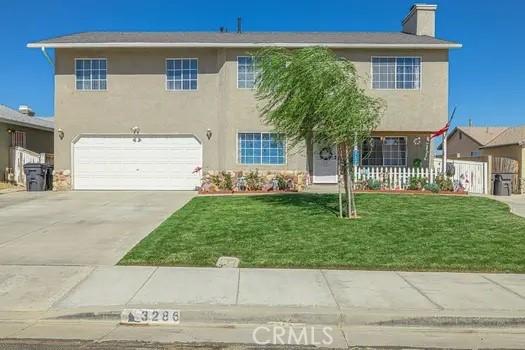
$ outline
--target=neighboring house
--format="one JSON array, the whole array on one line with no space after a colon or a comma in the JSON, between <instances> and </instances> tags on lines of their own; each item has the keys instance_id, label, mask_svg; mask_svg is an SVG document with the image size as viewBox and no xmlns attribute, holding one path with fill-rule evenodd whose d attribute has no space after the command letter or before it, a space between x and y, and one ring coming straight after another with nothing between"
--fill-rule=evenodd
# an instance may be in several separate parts
<instances>
[{"instance_id":1,"label":"neighboring house","mask_svg":"<svg viewBox=\"0 0 525 350\"><path fill-rule=\"evenodd\" d=\"M53 139L54 125L53 120L36 117L29 107L25 106L20 106L19 112L3 105L0 105L0 162L1 176L0 178L3 182L8 180L7 175L13 166L11 157L12 153L11 148L18 147L37 153L53 153Z\"/></svg>"},{"instance_id":2,"label":"neighboring house","mask_svg":"<svg viewBox=\"0 0 525 350\"><path fill-rule=\"evenodd\" d=\"M509 158L517 162L516 166L512 168L517 168L517 184L521 193L525 193L525 126L518 127L511 127L506 129L481 148L481 154L488 157L489 163L492 165L496 158ZM506 171L504 168L502 171Z\"/></svg>"},{"instance_id":3,"label":"neighboring house","mask_svg":"<svg viewBox=\"0 0 525 350\"><path fill-rule=\"evenodd\" d=\"M447 157L451 159L454 158L480 160L488 162L489 174L505 172L510 172L515 173L515 179L513 182L514 190L524 192L525 188L524 180L525 174L525 126L517 127L468 127L458 126L447 136ZM437 148L442 150L442 144Z\"/></svg>"},{"instance_id":4,"label":"neighboring house","mask_svg":"<svg viewBox=\"0 0 525 350\"><path fill-rule=\"evenodd\" d=\"M253 88L257 69L250 54L259 47L278 46L292 49L313 46L324 46L333 49L340 56L349 58L366 81L364 86L368 94L384 98L388 108L372 142L364 145L362 165L410 167L419 158L425 167L430 161L429 135L446 123L448 112L448 52L462 45L435 37L435 5L414 5L402 23L402 32L297 33L217 32L122 33L100 32L74 34L27 44L31 48L55 49L55 118L57 130L55 137L55 189L192 189L200 184L200 175L215 171L245 171L257 169L261 172L272 174L285 172L318 183L336 182L336 161L332 151L322 145L306 145L305 149L291 150L260 120Z\"/></svg>"},{"instance_id":5,"label":"neighboring house","mask_svg":"<svg viewBox=\"0 0 525 350\"><path fill-rule=\"evenodd\" d=\"M506 127L475 127L471 126L467 127L463 126L457 126L447 137L447 158L477 158L481 156L481 152L480 148L486 145L502 132L508 128ZM437 150L442 150L442 145L440 145Z\"/></svg>"}]
</instances>

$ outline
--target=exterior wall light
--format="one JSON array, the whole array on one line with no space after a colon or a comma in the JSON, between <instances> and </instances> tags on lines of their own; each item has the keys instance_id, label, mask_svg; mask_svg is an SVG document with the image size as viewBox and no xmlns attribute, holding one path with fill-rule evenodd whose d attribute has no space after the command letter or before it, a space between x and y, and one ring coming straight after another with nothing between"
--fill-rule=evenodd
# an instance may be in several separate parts
<instances>
[{"instance_id":1,"label":"exterior wall light","mask_svg":"<svg viewBox=\"0 0 525 350\"><path fill-rule=\"evenodd\" d=\"M207 129L206 134L207 139L210 140L213 134L212 133L211 129Z\"/></svg>"},{"instance_id":2,"label":"exterior wall light","mask_svg":"<svg viewBox=\"0 0 525 350\"><path fill-rule=\"evenodd\" d=\"M133 142L141 142L141 139L139 135L140 133L140 128L137 126L135 126L131 128L131 131L134 136L133 138Z\"/></svg>"},{"instance_id":3,"label":"exterior wall light","mask_svg":"<svg viewBox=\"0 0 525 350\"><path fill-rule=\"evenodd\" d=\"M57 130L58 135L61 140L64 138L64 133L63 129L60 128L58 129Z\"/></svg>"}]
</instances>

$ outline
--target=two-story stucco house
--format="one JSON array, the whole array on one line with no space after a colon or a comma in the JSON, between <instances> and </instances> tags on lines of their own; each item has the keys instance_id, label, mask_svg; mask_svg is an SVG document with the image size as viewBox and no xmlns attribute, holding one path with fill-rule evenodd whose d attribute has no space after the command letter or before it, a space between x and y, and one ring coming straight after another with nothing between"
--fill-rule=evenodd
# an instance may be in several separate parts
<instances>
[{"instance_id":1,"label":"two-story stucco house","mask_svg":"<svg viewBox=\"0 0 525 350\"><path fill-rule=\"evenodd\" d=\"M220 170L231 171L255 169L266 173L292 172L305 175L310 181L321 183L335 182L336 160L328 158L320 145L305 145L304 149L292 150L261 122L253 87L257 71L250 54L259 47L278 46L292 49L310 46L324 46L351 60L364 80L369 94L383 98L387 104L386 112L373 142L363 145L368 156L361 160L363 165L411 166L416 158L429 163L428 137L445 124L448 112L448 51L461 45L435 37L435 5L414 5L402 23L402 32L288 33L281 32L215 33L206 32L130 33L102 32L74 34L31 43L29 47L55 50L55 170L59 188L86 189L195 189L203 173Z\"/></svg>"}]
</instances>

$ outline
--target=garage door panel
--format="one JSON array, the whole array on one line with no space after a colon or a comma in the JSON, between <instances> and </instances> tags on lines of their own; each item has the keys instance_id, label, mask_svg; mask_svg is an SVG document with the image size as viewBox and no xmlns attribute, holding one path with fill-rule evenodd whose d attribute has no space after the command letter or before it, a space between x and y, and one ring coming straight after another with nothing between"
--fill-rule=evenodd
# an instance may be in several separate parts
<instances>
[{"instance_id":1,"label":"garage door panel","mask_svg":"<svg viewBox=\"0 0 525 350\"><path fill-rule=\"evenodd\" d=\"M191 190L200 185L200 173L192 174L195 168L202 165L202 149L200 143L193 137L184 136L158 137L150 137L142 136L139 141L130 137L118 137L103 136L99 137L84 137L78 140L74 147L74 189L164 190Z\"/></svg>"}]
</instances>

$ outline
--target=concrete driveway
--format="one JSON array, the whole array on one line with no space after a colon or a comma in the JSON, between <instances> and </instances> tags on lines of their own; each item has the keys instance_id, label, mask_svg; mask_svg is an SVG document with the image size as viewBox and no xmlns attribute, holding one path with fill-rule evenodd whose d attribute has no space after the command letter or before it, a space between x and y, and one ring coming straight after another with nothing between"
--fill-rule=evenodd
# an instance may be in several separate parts
<instances>
[{"instance_id":1,"label":"concrete driveway","mask_svg":"<svg viewBox=\"0 0 525 350\"><path fill-rule=\"evenodd\" d=\"M18 192L0 195L0 265L111 265L117 263L121 257L172 213L187 203L196 194L192 192Z\"/></svg>"}]
</instances>

